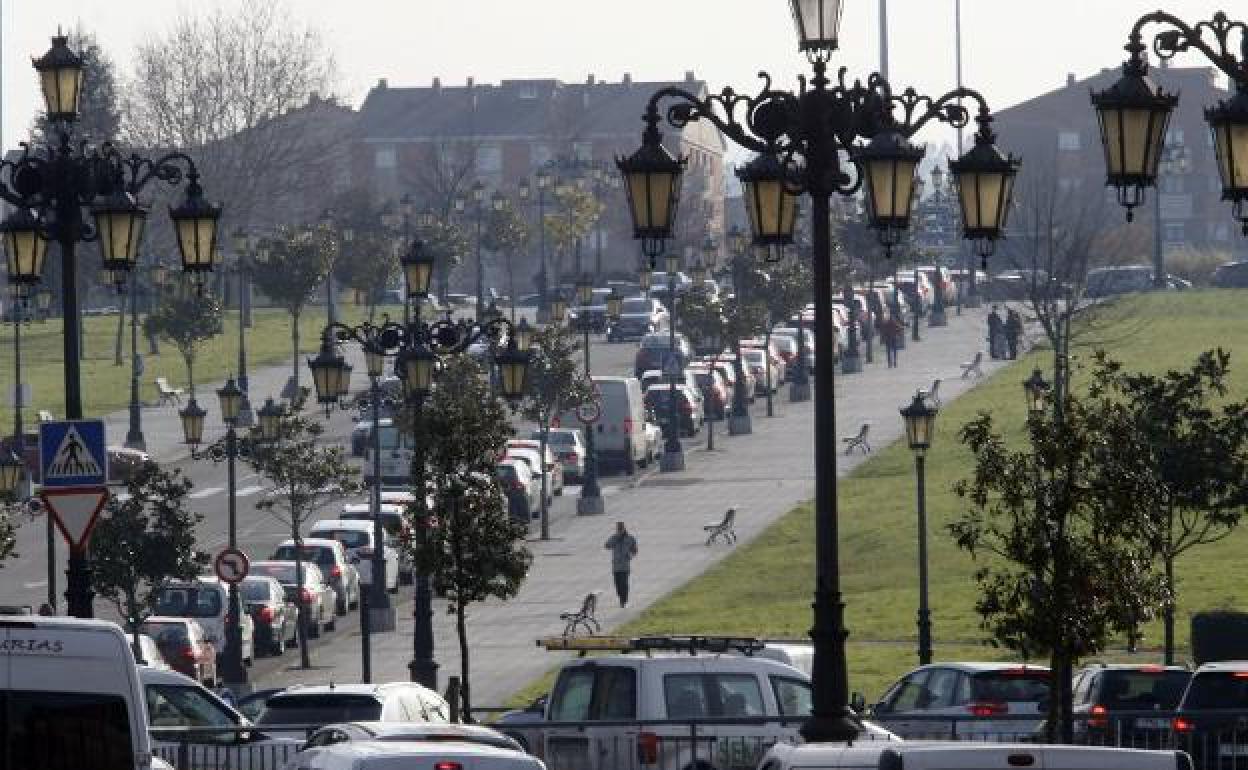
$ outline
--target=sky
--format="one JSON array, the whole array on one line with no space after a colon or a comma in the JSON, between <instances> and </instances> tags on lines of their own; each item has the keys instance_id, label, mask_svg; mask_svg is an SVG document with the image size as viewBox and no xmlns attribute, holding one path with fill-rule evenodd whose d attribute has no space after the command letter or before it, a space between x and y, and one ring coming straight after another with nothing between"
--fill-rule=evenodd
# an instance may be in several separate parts
<instances>
[{"instance_id":1,"label":"sky","mask_svg":"<svg viewBox=\"0 0 1248 770\"><path fill-rule=\"evenodd\" d=\"M380 77L393 86L427 85L438 75L444 84L495 82L505 78L548 77L581 83L589 74L616 83L627 72L636 80L680 79L690 69L717 91L727 84L744 93L756 90L758 70L771 72L778 87L796 88L796 76L807 68L797 48L787 0L409 0L249 0L281 3L291 21L320 28L338 64L337 95L356 107ZM1081 77L1121 64L1126 36L1135 18L1158 7L1158 0L961 0L964 84L981 92L998 109L1062 86L1069 72ZM30 59L45 52L59 25L67 30L79 25L95 34L123 77L129 76L136 44L165 32L177 17L204 8L243 9L247 0L0 0L3 145L9 149L25 135L41 103ZM897 92L909 84L934 97L956 86L954 0L888 0L889 78ZM865 77L880 67L879 0L846 0L839 47L831 66L847 66L850 79ZM1234 13L1236 3L1199 0L1169 0L1165 9L1191 23L1210 18L1220 6ZM1205 66L1204 58L1188 52L1175 61L1178 66ZM953 142L953 132L942 128L924 136L930 142Z\"/></svg>"}]
</instances>

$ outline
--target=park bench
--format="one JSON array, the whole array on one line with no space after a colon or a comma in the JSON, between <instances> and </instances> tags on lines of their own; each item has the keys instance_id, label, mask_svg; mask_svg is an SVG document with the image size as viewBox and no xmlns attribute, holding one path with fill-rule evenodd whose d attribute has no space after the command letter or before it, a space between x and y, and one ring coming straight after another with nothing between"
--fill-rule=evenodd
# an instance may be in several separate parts
<instances>
[{"instance_id":1,"label":"park bench","mask_svg":"<svg viewBox=\"0 0 1248 770\"><path fill-rule=\"evenodd\" d=\"M54 415L48 410L40 409L37 413L38 422L51 422L55 421Z\"/></svg>"},{"instance_id":2,"label":"park bench","mask_svg":"<svg viewBox=\"0 0 1248 770\"><path fill-rule=\"evenodd\" d=\"M929 390L920 390L921 397L935 407L940 408L942 404L939 394L941 379L937 378L933 382Z\"/></svg>"},{"instance_id":3,"label":"park bench","mask_svg":"<svg viewBox=\"0 0 1248 770\"><path fill-rule=\"evenodd\" d=\"M703 526L703 530L708 533L705 545L709 546L717 539L723 539L725 544L733 544L738 540L735 531L735 518L736 508L730 506L719 521L710 522Z\"/></svg>"},{"instance_id":4,"label":"park bench","mask_svg":"<svg viewBox=\"0 0 1248 770\"><path fill-rule=\"evenodd\" d=\"M559 614L559 620L566 622L562 635L566 637L575 635L578 627L583 628L586 634L591 634L601 631L601 627L595 617L597 600L601 591L591 591L584 598L579 609L566 611Z\"/></svg>"},{"instance_id":5,"label":"park bench","mask_svg":"<svg viewBox=\"0 0 1248 770\"><path fill-rule=\"evenodd\" d=\"M983 351L978 351L975 355L972 360L960 364L962 371L962 378L966 379L973 373L977 379L983 377L983 372L981 367L983 355Z\"/></svg>"},{"instance_id":6,"label":"park bench","mask_svg":"<svg viewBox=\"0 0 1248 770\"><path fill-rule=\"evenodd\" d=\"M185 393L184 389L171 387L165 377L157 377L154 381L159 397L158 405L174 404L181 405L181 397Z\"/></svg>"},{"instance_id":7,"label":"park bench","mask_svg":"<svg viewBox=\"0 0 1248 770\"><path fill-rule=\"evenodd\" d=\"M868 440L869 428L869 424L864 423L856 435L842 438L842 440L845 445L845 454L849 455L856 449L861 449L864 455L872 451Z\"/></svg>"}]
</instances>

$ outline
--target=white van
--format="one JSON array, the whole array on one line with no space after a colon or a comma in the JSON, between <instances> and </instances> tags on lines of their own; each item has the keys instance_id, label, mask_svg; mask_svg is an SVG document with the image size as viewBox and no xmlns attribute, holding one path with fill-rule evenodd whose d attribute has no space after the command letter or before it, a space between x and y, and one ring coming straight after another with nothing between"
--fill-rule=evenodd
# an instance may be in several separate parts
<instances>
[{"instance_id":1,"label":"white van","mask_svg":"<svg viewBox=\"0 0 1248 770\"><path fill-rule=\"evenodd\" d=\"M617 468L628 474L634 473L639 465L644 465L647 455L644 400L639 380L635 377L593 376L593 382L600 395L601 412L598 421L584 428L592 431L599 472ZM583 425L572 411L559 416L552 426L575 428Z\"/></svg>"},{"instance_id":2,"label":"white van","mask_svg":"<svg viewBox=\"0 0 1248 770\"><path fill-rule=\"evenodd\" d=\"M867 741L850 745L838 743L814 743L798 745L780 742L769 749L758 766L759 770L795 770L799 768L852 768L856 770L1014 770L1019 767L1049 770L1192 770L1192 759L1183 752L1058 745L984 743L975 741L953 742L908 742L884 743Z\"/></svg>"},{"instance_id":3,"label":"white van","mask_svg":"<svg viewBox=\"0 0 1248 770\"><path fill-rule=\"evenodd\" d=\"M143 690L127 636L118 625L104 621L30 616L0 619L0 711L3 715L0 766L16 768L80 767L95 770L151 770L152 755Z\"/></svg>"},{"instance_id":4,"label":"white van","mask_svg":"<svg viewBox=\"0 0 1248 770\"><path fill-rule=\"evenodd\" d=\"M712 768L719 770L752 770L771 743L798 740L798 730L811 708L810 679L793 667L755 655L764 645L753 638L695 637L591 637L542 639L539 644L549 650L624 653L571 659L563 664L548 698L542 730L543 755L550 770L610 770L621 767ZM869 738L886 742L896 739L892 734L868 724ZM670 722L683 719L697 724L698 741L690 743L690 725Z\"/></svg>"}]
</instances>

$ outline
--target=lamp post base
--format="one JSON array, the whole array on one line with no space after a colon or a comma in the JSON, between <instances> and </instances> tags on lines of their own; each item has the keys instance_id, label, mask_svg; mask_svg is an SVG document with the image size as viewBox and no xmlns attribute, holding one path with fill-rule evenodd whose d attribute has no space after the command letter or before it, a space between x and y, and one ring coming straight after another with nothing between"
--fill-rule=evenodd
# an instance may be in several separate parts
<instances>
[{"instance_id":1,"label":"lamp post base","mask_svg":"<svg viewBox=\"0 0 1248 770\"><path fill-rule=\"evenodd\" d=\"M938 309L934 309L929 313L928 324L929 327L942 327L948 325L948 321L946 311L942 308Z\"/></svg>"},{"instance_id":2,"label":"lamp post base","mask_svg":"<svg viewBox=\"0 0 1248 770\"><path fill-rule=\"evenodd\" d=\"M370 633L373 633L394 631L397 626L396 609L392 606L386 607L368 607Z\"/></svg>"},{"instance_id":3,"label":"lamp post base","mask_svg":"<svg viewBox=\"0 0 1248 770\"><path fill-rule=\"evenodd\" d=\"M589 497L582 496L577 499L577 515L601 515L605 513L605 504L604 500L601 496Z\"/></svg>"},{"instance_id":4,"label":"lamp post base","mask_svg":"<svg viewBox=\"0 0 1248 770\"><path fill-rule=\"evenodd\" d=\"M792 402L800 402L809 401L812 396L812 389L809 380L804 382L800 381L795 381L790 384L789 400Z\"/></svg>"},{"instance_id":5,"label":"lamp post base","mask_svg":"<svg viewBox=\"0 0 1248 770\"><path fill-rule=\"evenodd\" d=\"M125 448L142 451L146 451L146 444L144 435L141 432L137 433L128 433L124 443Z\"/></svg>"},{"instance_id":6,"label":"lamp post base","mask_svg":"<svg viewBox=\"0 0 1248 770\"><path fill-rule=\"evenodd\" d=\"M439 666L436 661L429 659L413 659L408 664L410 680L430 689L437 690L437 674Z\"/></svg>"},{"instance_id":7,"label":"lamp post base","mask_svg":"<svg viewBox=\"0 0 1248 770\"><path fill-rule=\"evenodd\" d=\"M861 357L858 353L843 353L841 357L841 374L847 374L858 373L862 372L863 367Z\"/></svg>"},{"instance_id":8,"label":"lamp post base","mask_svg":"<svg viewBox=\"0 0 1248 770\"><path fill-rule=\"evenodd\" d=\"M748 435L752 433L752 421L751 417L748 413L741 415L730 415L728 422L728 426L729 434L734 436L739 435Z\"/></svg>"},{"instance_id":9,"label":"lamp post base","mask_svg":"<svg viewBox=\"0 0 1248 770\"><path fill-rule=\"evenodd\" d=\"M660 459L660 472L673 472L685 470L685 457L683 450L679 451L675 451L665 450Z\"/></svg>"},{"instance_id":10,"label":"lamp post base","mask_svg":"<svg viewBox=\"0 0 1248 770\"><path fill-rule=\"evenodd\" d=\"M818 742L847 743L852 741L862 734L864 728L860 722L849 713L828 717L821 717L811 716L800 728L801 735L808 742L814 743Z\"/></svg>"}]
</instances>

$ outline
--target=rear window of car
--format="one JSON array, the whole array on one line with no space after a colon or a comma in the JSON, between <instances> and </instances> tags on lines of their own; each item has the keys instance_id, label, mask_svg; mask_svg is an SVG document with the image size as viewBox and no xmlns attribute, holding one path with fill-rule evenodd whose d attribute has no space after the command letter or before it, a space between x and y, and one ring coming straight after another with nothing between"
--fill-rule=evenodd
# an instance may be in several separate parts
<instances>
[{"instance_id":1,"label":"rear window of car","mask_svg":"<svg viewBox=\"0 0 1248 770\"><path fill-rule=\"evenodd\" d=\"M364 531L351 529L318 529L314 531L315 536L335 540L342 544L344 548L353 549L366 547L371 544L370 533Z\"/></svg>"},{"instance_id":2,"label":"rear window of car","mask_svg":"<svg viewBox=\"0 0 1248 770\"><path fill-rule=\"evenodd\" d=\"M668 718L673 719L711 717L728 717L761 716L766 714L760 685L755 677L748 674L669 674L664 677L664 695Z\"/></svg>"},{"instance_id":3,"label":"rear window of car","mask_svg":"<svg viewBox=\"0 0 1248 770\"><path fill-rule=\"evenodd\" d=\"M327 547L304 545L301 550L301 559L310 560L322 565L333 565L336 560L332 549ZM293 561L296 553L296 548L292 545L284 545L276 549L272 558L276 560Z\"/></svg>"},{"instance_id":4,"label":"rear window of car","mask_svg":"<svg viewBox=\"0 0 1248 770\"><path fill-rule=\"evenodd\" d=\"M649 313L652 309L652 305L649 300L641 299L627 299L622 302L621 312L626 313Z\"/></svg>"},{"instance_id":5,"label":"rear window of car","mask_svg":"<svg viewBox=\"0 0 1248 770\"><path fill-rule=\"evenodd\" d=\"M1047 699L1049 691L1049 673L1042 671L1015 672L1011 671L980 672L971 677L971 697L977 701L1000 702L1037 702Z\"/></svg>"},{"instance_id":6,"label":"rear window of car","mask_svg":"<svg viewBox=\"0 0 1248 770\"><path fill-rule=\"evenodd\" d=\"M172 615L188 617L216 617L221 613L222 605L220 594L217 590L180 587L168 587L160 589L155 614L162 615Z\"/></svg>"},{"instance_id":7,"label":"rear window of car","mask_svg":"<svg viewBox=\"0 0 1248 770\"><path fill-rule=\"evenodd\" d=\"M1193 676L1186 693L1183 697L1182 708L1191 710L1212 709L1241 709L1248 708L1248 672L1238 672L1221 671L1198 673Z\"/></svg>"},{"instance_id":8,"label":"rear window of car","mask_svg":"<svg viewBox=\"0 0 1248 770\"><path fill-rule=\"evenodd\" d=\"M272 585L268 581L262 580L253 580L245 579L240 585L240 591L244 600L249 601L266 601L272 598Z\"/></svg>"},{"instance_id":9,"label":"rear window of car","mask_svg":"<svg viewBox=\"0 0 1248 770\"><path fill-rule=\"evenodd\" d=\"M648 335L642 338L640 342L640 347L645 348L668 348L670 344L669 336L665 334L663 335Z\"/></svg>"},{"instance_id":10,"label":"rear window of car","mask_svg":"<svg viewBox=\"0 0 1248 770\"><path fill-rule=\"evenodd\" d=\"M1102 677L1096 703L1112 708L1149 710L1154 709L1170 710L1175 708L1191 675L1185 671L1107 670L1100 673Z\"/></svg>"},{"instance_id":11,"label":"rear window of car","mask_svg":"<svg viewBox=\"0 0 1248 770\"><path fill-rule=\"evenodd\" d=\"M148 622L141 625L139 630L153 639L159 648L166 649L172 647L181 647L189 644L190 640L187 626L183 624L167 623L156 623Z\"/></svg>"},{"instance_id":12,"label":"rear window of car","mask_svg":"<svg viewBox=\"0 0 1248 770\"><path fill-rule=\"evenodd\" d=\"M293 564L254 564L250 566L250 571L256 574L266 575L274 578L283 583L295 583L295 568Z\"/></svg>"},{"instance_id":13,"label":"rear window of car","mask_svg":"<svg viewBox=\"0 0 1248 770\"><path fill-rule=\"evenodd\" d=\"M8 691L0 694L0 712L5 715L5 749L0 768L92 768L96 770L128 770L137 766L126 701L118 695L38 691Z\"/></svg>"},{"instance_id":14,"label":"rear window of car","mask_svg":"<svg viewBox=\"0 0 1248 770\"><path fill-rule=\"evenodd\" d=\"M636 672L631 668L616 666L598 666L594 665L565 669L559 677L551 697L550 713L552 721L623 720L636 718Z\"/></svg>"},{"instance_id":15,"label":"rear window of car","mask_svg":"<svg viewBox=\"0 0 1248 770\"><path fill-rule=\"evenodd\" d=\"M367 695L331 694L304 695L277 695L268 700L257 721L261 725L321 725L329 723L359 721L372 721L381 718L382 704L377 698Z\"/></svg>"},{"instance_id":16,"label":"rear window of car","mask_svg":"<svg viewBox=\"0 0 1248 770\"><path fill-rule=\"evenodd\" d=\"M548 445L565 446L574 446L576 443L576 436L572 432L558 431L551 431L548 436Z\"/></svg>"}]
</instances>

